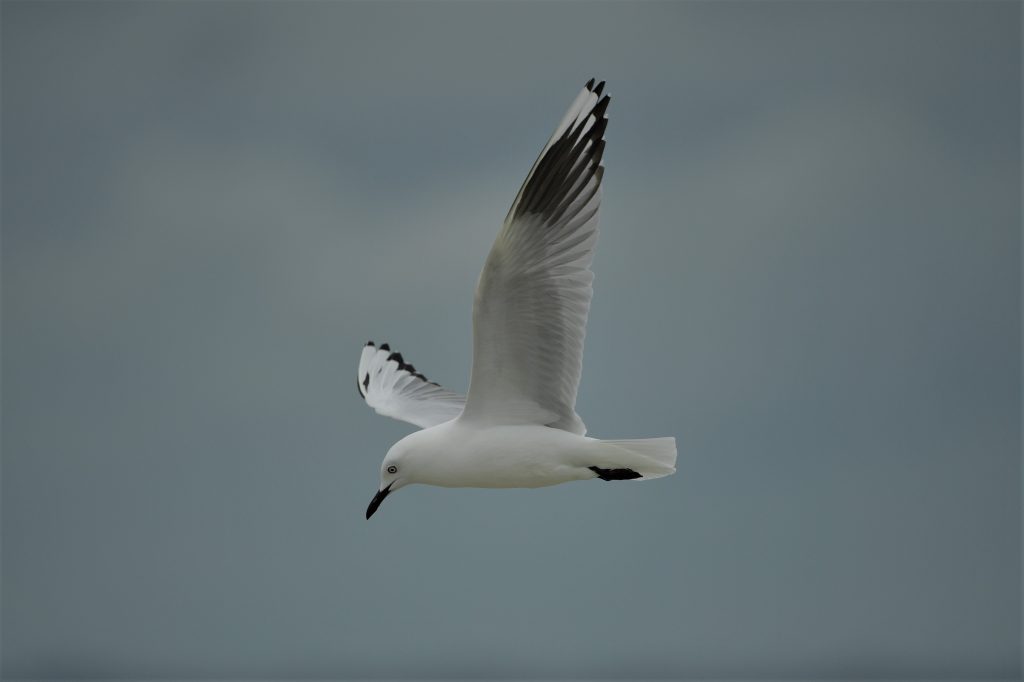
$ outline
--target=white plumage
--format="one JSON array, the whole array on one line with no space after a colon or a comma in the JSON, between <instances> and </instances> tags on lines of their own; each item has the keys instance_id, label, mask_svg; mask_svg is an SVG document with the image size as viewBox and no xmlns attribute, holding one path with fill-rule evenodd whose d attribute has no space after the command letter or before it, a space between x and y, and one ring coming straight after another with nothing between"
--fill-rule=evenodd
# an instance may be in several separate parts
<instances>
[{"instance_id":1,"label":"white plumage","mask_svg":"<svg viewBox=\"0 0 1024 682\"><path fill-rule=\"evenodd\" d=\"M369 406L382 415L409 422L421 428L427 428L453 419L462 413L465 403L464 397L443 388L435 382L430 382L411 365L405 363L400 353L392 352L386 343L378 348L370 341L364 346L360 360L357 380L358 390Z\"/></svg>"},{"instance_id":2,"label":"white plumage","mask_svg":"<svg viewBox=\"0 0 1024 682\"><path fill-rule=\"evenodd\" d=\"M369 519L387 494L413 482L444 486L533 487L583 479L626 480L660 477L674 472L676 453L674 438L608 441L585 437L586 428L575 410L587 316L592 295L593 274L590 268L596 243L603 174L602 157L609 99L592 79L576 98L538 158L513 203L478 279L473 310L473 359L470 389L466 398L429 381L386 345L365 345L357 377L361 397L380 414L412 423L424 429L394 444L381 466L381 485L366 514Z\"/></svg>"}]
</instances>

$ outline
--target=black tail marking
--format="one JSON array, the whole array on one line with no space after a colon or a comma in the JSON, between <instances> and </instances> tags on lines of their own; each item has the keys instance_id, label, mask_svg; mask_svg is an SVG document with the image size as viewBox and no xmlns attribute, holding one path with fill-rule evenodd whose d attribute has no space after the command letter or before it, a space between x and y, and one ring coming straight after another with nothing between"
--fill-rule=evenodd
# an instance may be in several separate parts
<instances>
[{"instance_id":1,"label":"black tail marking","mask_svg":"<svg viewBox=\"0 0 1024 682\"><path fill-rule=\"evenodd\" d=\"M641 474L631 469L626 468L608 469L593 466L587 467L594 472L600 479L605 481L622 480L631 480L641 478Z\"/></svg>"}]
</instances>

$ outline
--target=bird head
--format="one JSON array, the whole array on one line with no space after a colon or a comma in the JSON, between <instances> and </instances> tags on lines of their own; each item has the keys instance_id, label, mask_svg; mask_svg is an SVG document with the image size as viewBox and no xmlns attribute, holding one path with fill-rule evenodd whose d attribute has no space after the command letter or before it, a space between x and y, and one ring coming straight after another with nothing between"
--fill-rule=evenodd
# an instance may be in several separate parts
<instances>
[{"instance_id":1,"label":"bird head","mask_svg":"<svg viewBox=\"0 0 1024 682\"><path fill-rule=\"evenodd\" d=\"M388 495L405 486L416 481L416 458L413 454L415 449L408 437L393 445L382 462L380 472L380 482L378 490L372 499L366 511L366 518L369 519L376 511L382 502Z\"/></svg>"}]
</instances>

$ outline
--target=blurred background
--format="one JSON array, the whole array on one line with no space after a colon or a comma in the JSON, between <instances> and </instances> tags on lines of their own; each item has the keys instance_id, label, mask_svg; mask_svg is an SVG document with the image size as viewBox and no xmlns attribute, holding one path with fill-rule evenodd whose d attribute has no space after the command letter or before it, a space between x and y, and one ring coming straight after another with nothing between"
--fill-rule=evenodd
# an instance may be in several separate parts
<instances>
[{"instance_id":1,"label":"blurred background","mask_svg":"<svg viewBox=\"0 0 1024 682\"><path fill-rule=\"evenodd\" d=\"M5 2L2 8L2 633L4 677L35 677L526 677L1019 677L1021 635L1020 3L1010 2L553 2ZM382 456L409 428L373 414L356 395L355 368L365 340L388 341L429 377L462 392L469 382L472 289L486 253L530 164L584 81L605 78L612 97L597 275L578 410L596 437L677 436L678 475L646 484L579 483L541 490L406 489L364 521Z\"/></svg>"}]
</instances>

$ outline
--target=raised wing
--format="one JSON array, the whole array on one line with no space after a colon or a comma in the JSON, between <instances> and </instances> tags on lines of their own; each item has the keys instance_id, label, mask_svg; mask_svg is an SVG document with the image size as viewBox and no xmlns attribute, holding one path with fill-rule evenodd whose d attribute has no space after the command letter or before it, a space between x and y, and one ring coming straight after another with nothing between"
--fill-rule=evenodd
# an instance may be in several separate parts
<instances>
[{"instance_id":1,"label":"raised wing","mask_svg":"<svg viewBox=\"0 0 1024 682\"><path fill-rule=\"evenodd\" d=\"M465 397L442 388L438 383L429 381L410 364L405 363L400 353L392 352L388 344L382 344L379 348L371 341L364 346L360 360L357 378L357 384L360 396L379 414L411 423L422 428L427 428L453 419L461 414L465 403Z\"/></svg>"},{"instance_id":2,"label":"raised wing","mask_svg":"<svg viewBox=\"0 0 1024 682\"><path fill-rule=\"evenodd\" d=\"M607 120L605 114L610 98L602 95L604 82L595 87L592 79L582 90L540 154L513 203L504 224L488 256L477 285L473 315L474 349L471 383L463 418L493 423L539 423L583 435L587 429L574 410L581 369L585 329L592 293L593 274L590 268L596 241L603 168L601 164Z\"/></svg>"}]
</instances>

